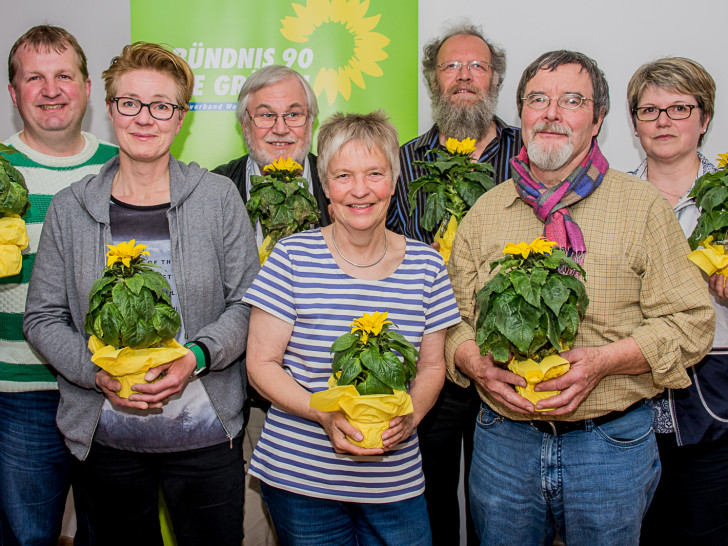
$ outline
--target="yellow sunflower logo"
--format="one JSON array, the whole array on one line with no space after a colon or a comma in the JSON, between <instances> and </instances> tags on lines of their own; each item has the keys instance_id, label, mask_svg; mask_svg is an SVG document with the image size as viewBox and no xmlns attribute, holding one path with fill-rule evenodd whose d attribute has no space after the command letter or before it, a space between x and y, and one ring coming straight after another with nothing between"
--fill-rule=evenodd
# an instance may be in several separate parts
<instances>
[{"instance_id":1,"label":"yellow sunflower logo","mask_svg":"<svg viewBox=\"0 0 728 546\"><path fill-rule=\"evenodd\" d=\"M369 6L369 0L308 0L305 6L298 4L290 4L297 17L287 17L282 20L281 34L292 42L311 44L322 62L322 66L315 77L313 84L314 91L318 97L324 90L329 104L333 104L339 93L347 101L351 95L351 81L362 89L366 88L364 74L374 77L380 77L384 74L377 63L389 57L383 49L391 42L386 36L372 31L378 25L381 15L365 16ZM340 59L346 55L350 52L346 61L342 63Z\"/></svg>"}]
</instances>

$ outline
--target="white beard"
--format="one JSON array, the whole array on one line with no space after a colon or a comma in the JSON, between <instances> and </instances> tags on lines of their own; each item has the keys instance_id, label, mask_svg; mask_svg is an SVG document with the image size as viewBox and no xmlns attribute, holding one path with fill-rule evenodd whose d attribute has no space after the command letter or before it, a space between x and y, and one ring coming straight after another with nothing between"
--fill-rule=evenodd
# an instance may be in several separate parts
<instances>
[{"instance_id":1,"label":"white beard","mask_svg":"<svg viewBox=\"0 0 728 546\"><path fill-rule=\"evenodd\" d=\"M567 163L573 152L572 134L570 128L554 124L549 124L547 121L534 125L532 136L526 147L530 164L535 166L544 171L555 171L561 168ZM536 141L534 137L537 133L544 131L555 132L568 136L568 143L557 146L548 146Z\"/></svg>"}]
</instances>

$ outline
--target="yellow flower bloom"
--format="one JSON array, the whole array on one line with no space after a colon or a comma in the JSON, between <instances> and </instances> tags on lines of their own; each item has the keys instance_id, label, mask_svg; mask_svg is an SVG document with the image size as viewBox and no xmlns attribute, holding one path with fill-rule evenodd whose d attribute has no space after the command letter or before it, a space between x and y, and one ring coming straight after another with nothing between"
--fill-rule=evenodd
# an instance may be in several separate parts
<instances>
[{"instance_id":1,"label":"yellow flower bloom","mask_svg":"<svg viewBox=\"0 0 728 546\"><path fill-rule=\"evenodd\" d=\"M470 138L466 138L461 141L459 141L453 138L449 138L446 142L446 147L448 151L452 154L464 155L465 156L469 155L475 151L476 140Z\"/></svg>"},{"instance_id":2,"label":"yellow flower bloom","mask_svg":"<svg viewBox=\"0 0 728 546\"><path fill-rule=\"evenodd\" d=\"M517 244L510 243L505 247L503 251L504 255L510 254L513 255L521 255L526 259L532 250L532 249L526 242L522 242Z\"/></svg>"},{"instance_id":3,"label":"yellow flower bloom","mask_svg":"<svg viewBox=\"0 0 728 546\"><path fill-rule=\"evenodd\" d=\"M728 167L728 153L724 153L726 154L718 154L717 160L719 161L718 166L718 168Z\"/></svg>"},{"instance_id":4,"label":"yellow flower bloom","mask_svg":"<svg viewBox=\"0 0 728 546\"><path fill-rule=\"evenodd\" d=\"M264 166L264 172L273 173L288 173L291 177L303 171L303 167L291 158L283 159L282 157L270 164Z\"/></svg>"},{"instance_id":5,"label":"yellow flower bloom","mask_svg":"<svg viewBox=\"0 0 728 546\"><path fill-rule=\"evenodd\" d=\"M144 250L147 246L143 244L135 245L135 240L133 239L127 242L122 242L115 246L113 245L106 245L110 250L106 253L107 259L107 266L110 267L114 265L117 261L121 261L126 267L129 267L131 260L143 254L149 255L149 252Z\"/></svg>"},{"instance_id":6,"label":"yellow flower bloom","mask_svg":"<svg viewBox=\"0 0 728 546\"><path fill-rule=\"evenodd\" d=\"M542 236L534 240L529 246L532 252L542 254L551 254L553 250L553 247L557 245L557 243L549 240Z\"/></svg>"},{"instance_id":7,"label":"yellow flower bloom","mask_svg":"<svg viewBox=\"0 0 728 546\"><path fill-rule=\"evenodd\" d=\"M364 313L363 317L354 320L351 325L351 334L361 330L363 334L361 339L363 343L367 342L370 334L375 336L380 333L385 324L392 324L392 322L386 319L388 312L381 313L377 311L371 314Z\"/></svg>"}]
</instances>

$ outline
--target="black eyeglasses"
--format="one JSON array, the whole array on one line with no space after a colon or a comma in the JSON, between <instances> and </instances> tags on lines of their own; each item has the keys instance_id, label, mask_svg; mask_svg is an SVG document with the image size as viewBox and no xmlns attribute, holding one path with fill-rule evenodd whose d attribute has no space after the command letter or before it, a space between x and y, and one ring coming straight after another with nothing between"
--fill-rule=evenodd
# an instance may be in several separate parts
<instances>
[{"instance_id":1,"label":"black eyeglasses","mask_svg":"<svg viewBox=\"0 0 728 546\"><path fill-rule=\"evenodd\" d=\"M162 101L155 101L148 103L144 103L137 99L129 97L115 97L110 100L116 103L118 113L125 116L135 116L139 114L143 107L147 107L149 112L152 117L158 120L169 120L173 115L175 110L185 110L182 106Z\"/></svg>"},{"instance_id":2,"label":"black eyeglasses","mask_svg":"<svg viewBox=\"0 0 728 546\"><path fill-rule=\"evenodd\" d=\"M291 128L295 128L303 126L307 119L308 115L303 113L295 112L276 113L270 112L263 113L252 115L246 110L246 112L253 122L256 127L266 129L274 127L278 117L282 118L286 126Z\"/></svg>"},{"instance_id":3,"label":"black eyeglasses","mask_svg":"<svg viewBox=\"0 0 728 546\"><path fill-rule=\"evenodd\" d=\"M584 101L593 101L593 99L584 97L574 93L565 94L557 98L549 98L546 94L536 93L521 98L530 109L541 110L548 108L550 102L555 100L558 106L563 109L570 110L578 109L582 105Z\"/></svg>"},{"instance_id":4,"label":"black eyeglasses","mask_svg":"<svg viewBox=\"0 0 728 546\"><path fill-rule=\"evenodd\" d=\"M663 111L671 120L681 120L689 118L691 115L693 110L697 105L678 104L669 106L666 108L659 108L655 106L650 106L634 108L631 112L641 121L656 121Z\"/></svg>"},{"instance_id":5,"label":"black eyeglasses","mask_svg":"<svg viewBox=\"0 0 728 546\"><path fill-rule=\"evenodd\" d=\"M483 61L472 61L465 63L458 61L452 61L450 62L445 62L437 65L439 69L447 74L453 74L461 71L463 67L467 68L468 72L472 72L481 75L486 73L489 69L493 69L490 63Z\"/></svg>"}]
</instances>

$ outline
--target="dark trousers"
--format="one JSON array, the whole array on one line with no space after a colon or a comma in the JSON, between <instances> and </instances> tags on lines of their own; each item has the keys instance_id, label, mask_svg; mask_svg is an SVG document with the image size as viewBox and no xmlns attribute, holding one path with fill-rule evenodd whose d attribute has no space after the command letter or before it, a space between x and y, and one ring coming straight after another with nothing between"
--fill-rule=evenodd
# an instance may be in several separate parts
<instances>
[{"instance_id":1,"label":"dark trousers","mask_svg":"<svg viewBox=\"0 0 728 546\"><path fill-rule=\"evenodd\" d=\"M478 544L477 536L470 516L467 485L473 448L473 436L476 418L480 405L480 399L474 387L463 389L447 379L436 403L418 426L418 434L425 478L425 495L434 545L450 546L460 544L460 508L458 500L458 488L460 472L461 444L464 444L464 470L468 544Z\"/></svg>"},{"instance_id":2,"label":"dark trousers","mask_svg":"<svg viewBox=\"0 0 728 546\"><path fill-rule=\"evenodd\" d=\"M107 546L134 544L136 546L162 546L158 508L160 487L168 508L178 546L209 544L240 546L243 536L243 486L244 474L242 450L242 435L231 442L204 448L174 453L139 453L93 444L87 459L82 462L74 460L72 464L72 483L88 508L88 518L97 544Z\"/></svg>"},{"instance_id":3,"label":"dark trousers","mask_svg":"<svg viewBox=\"0 0 728 546\"><path fill-rule=\"evenodd\" d=\"M640 544L645 546L676 544L683 546L728 546L728 439L685 446L678 446L674 434L657 434L659 452L662 465L662 473L657 490L643 522Z\"/></svg>"}]
</instances>

